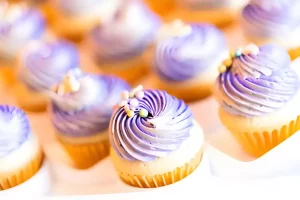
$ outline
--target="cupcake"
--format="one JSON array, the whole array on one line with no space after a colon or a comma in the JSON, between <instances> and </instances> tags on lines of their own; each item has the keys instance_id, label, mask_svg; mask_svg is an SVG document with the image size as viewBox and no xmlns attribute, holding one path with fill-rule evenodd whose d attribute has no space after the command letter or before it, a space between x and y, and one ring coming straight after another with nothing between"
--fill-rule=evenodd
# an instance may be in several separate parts
<instances>
[{"instance_id":1,"label":"cupcake","mask_svg":"<svg viewBox=\"0 0 300 200\"><path fill-rule=\"evenodd\" d=\"M5 105L0 105L0 123L3 128L0 133L0 191L8 189L16 186L26 181L36 174L40 168L42 163L43 158L43 154L40 147L38 140L32 133L30 127L29 122L24 112L16 107ZM3 130L5 126L7 130Z\"/></svg>"},{"instance_id":2,"label":"cupcake","mask_svg":"<svg viewBox=\"0 0 300 200\"><path fill-rule=\"evenodd\" d=\"M167 19L179 18L187 22L191 23L200 22L211 23L216 25L220 27L224 26L234 21L237 17L240 11L247 1L245 0L176 0L177 4L174 9L170 13Z\"/></svg>"},{"instance_id":3,"label":"cupcake","mask_svg":"<svg viewBox=\"0 0 300 200\"><path fill-rule=\"evenodd\" d=\"M153 60L153 69L154 73L150 77L148 81L149 87L165 90L172 95L189 102L201 99L210 95L216 78L218 75L218 68L222 61L229 56L229 53L226 46L225 38L222 32L212 25L206 24L185 24L178 20L165 26L165 31L161 30L160 34L161 39L157 42L155 53Z\"/></svg>"},{"instance_id":4,"label":"cupcake","mask_svg":"<svg viewBox=\"0 0 300 200\"><path fill-rule=\"evenodd\" d=\"M57 138L71 158L74 162L74 167L81 169L86 169L92 166L104 158L109 155L109 148L108 131L109 121L113 111L113 106L120 101L121 97L120 96L121 92L129 88L128 84L122 80L113 76L103 75L82 74L71 72L65 78L57 87L54 87L54 92L50 94L52 98L52 102L50 108L50 114L51 120L56 132Z\"/></svg>"},{"instance_id":5,"label":"cupcake","mask_svg":"<svg viewBox=\"0 0 300 200\"><path fill-rule=\"evenodd\" d=\"M45 32L45 24L44 19L41 13L34 9L28 7L23 4L14 4L10 5L4 2L0 2L0 43L1 41L0 50L0 79L6 83L10 83L15 80L13 68L15 60L21 48L23 48L29 41L42 38Z\"/></svg>"},{"instance_id":6,"label":"cupcake","mask_svg":"<svg viewBox=\"0 0 300 200\"><path fill-rule=\"evenodd\" d=\"M127 1L120 8L112 20L109 23L97 25L89 34L83 47L83 51L86 52L87 56L94 62L96 66L100 67L103 72L107 74L113 74L123 78L130 83L138 82L138 79L147 74L149 70L149 66L145 61L143 54L152 43L156 35L156 31L160 26L160 19L148 9L142 2L134 1Z\"/></svg>"},{"instance_id":7,"label":"cupcake","mask_svg":"<svg viewBox=\"0 0 300 200\"><path fill-rule=\"evenodd\" d=\"M161 90L142 90L143 86L139 86L129 92L123 92L123 100L116 109L110 121L109 136L111 147L111 158L120 178L126 183L135 187L148 188L152 188L159 187L171 184L181 180L192 173L200 163L202 158L203 133L201 127L194 121L191 111L183 101L176 98Z\"/></svg>"},{"instance_id":8,"label":"cupcake","mask_svg":"<svg viewBox=\"0 0 300 200\"><path fill-rule=\"evenodd\" d=\"M300 84L299 78L296 73L291 67L291 60L285 49L275 44L269 44L259 47L251 44L243 48L236 51L231 65L221 65L220 70L221 74L217 77L215 92L216 98L220 105L219 114L221 120L223 124L250 155L257 157L261 156L282 142L300 129L300 109L298 105L300 98L299 88Z\"/></svg>"},{"instance_id":9,"label":"cupcake","mask_svg":"<svg viewBox=\"0 0 300 200\"><path fill-rule=\"evenodd\" d=\"M52 26L56 33L61 36L77 41L81 39L91 28L98 24L106 21L111 18L113 14L119 6L122 0L106 0L102 1L96 0L74 0L70 1L62 0L53 0L51 5L53 10L55 11L52 17Z\"/></svg>"},{"instance_id":10,"label":"cupcake","mask_svg":"<svg viewBox=\"0 0 300 200\"><path fill-rule=\"evenodd\" d=\"M44 111L48 102L47 91L51 90L51 86L52 86L61 82L65 74L71 70L77 70L79 65L79 56L76 47L72 44L66 41L60 40L54 41L33 41L26 45L23 50L22 50L17 63L17 76L18 80L15 85L15 93L19 106L28 111Z\"/></svg>"},{"instance_id":11,"label":"cupcake","mask_svg":"<svg viewBox=\"0 0 300 200\"><path fill-rule=\"evenodd\" d=\"M242 16L242 24L245 35L248 41L259 45L271 43L275 43L284 47L288 49L299 47L300 43L300 37L299 39L300 29L300 13L299 15L300 2L296 0L267 0L263 1L257 0L251 0L247 6L243 9Z\"/></svg>"}]
</instances>

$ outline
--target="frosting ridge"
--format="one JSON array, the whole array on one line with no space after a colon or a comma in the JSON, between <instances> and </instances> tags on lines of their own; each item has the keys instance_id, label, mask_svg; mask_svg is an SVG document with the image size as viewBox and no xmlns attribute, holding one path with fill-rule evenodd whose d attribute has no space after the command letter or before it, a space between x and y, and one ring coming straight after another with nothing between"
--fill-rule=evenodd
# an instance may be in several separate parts
<instances>
[{"instance_id":1,"label":"frosting ridge","mask_svg":"<svg viewBox=\"0 0 300 200\"><path fill-rule=\"evenodd\" d=\"M253 0L244 8L242 12L243 20L243 25L245 29L247 34L262 37L282 37L287 36L297 28L299 27L300 23L300 15L298 11L300 7L300 2L291 0L274 0L263 1Z\"/></svg>"},{"instance_id":2,"label":"frosting ridge","mask_svg":"<svg viewBox=\"0 0 300 200\"><path fill-rule=\"evenodd\" d=\"M247 117L251 117L265 115L276 111L281 108L293 98L299 89L299 78L294 70L290 67L291 63L290 58L285 49L273 44L269 44L260 47L258 51L255 50L255 54L251 52L243 53L238 49L231 65L218 76L216 83L216 97L222 108L232 114Z\"/></svg>"},{"instance_id":3,"label":"frosting ridge","mask_svg":"<svg viewBox=\"0 0 300 200\"><path fill-rule=\"evenodd\" d=\"M181 36L173 37L160 41L157 45L155 54L153 67L155 72L162 78L171 81L184 81L193 78L197 77L200 73L211 67L211 65L215 63L216 57L223 55L226 50L226 44L225 39L222 32L212 25L206 24L190 24L191 32L187 34Z\"/></svg>"},{"instance_id":4,"label":"frosting ridge","mask_svg":"<svg viewBox=\"0 0 300 200\"><path fill-rule=\"evenodd\" d=\"M146 91L137 90L126 102L121 103L119 108L115 112L111 118L110 125L109 139L112 146L118 154L121 157L127 160L137 160L145 162L149 162L159 157L164 157L173 151L177 150L180 146L190 135L190 131L193 126L192 118L192 114L188 106L182 101L168 94L164 91L156 90L144 90ZM132 103L133 99L138 100L138 103Z\"/></svg>"},{"instance_id":5,"label":"frosting ridge","mask_svg":"<svg viewBox=\"0 0 300 200\"><path fill-rule=\"evenodd\" d=\"M88 38L89 43L91 47L92 54L96 60L100 62L112 60L121 60L140 55L146 48L154 39L156 30L159 28L160 23L160 19L147 7L142 2L136 1L129 1L122 6L121 5L115 16L109 23L100 24L93 29L90 34Z\"/></svg>"}]
</instances>

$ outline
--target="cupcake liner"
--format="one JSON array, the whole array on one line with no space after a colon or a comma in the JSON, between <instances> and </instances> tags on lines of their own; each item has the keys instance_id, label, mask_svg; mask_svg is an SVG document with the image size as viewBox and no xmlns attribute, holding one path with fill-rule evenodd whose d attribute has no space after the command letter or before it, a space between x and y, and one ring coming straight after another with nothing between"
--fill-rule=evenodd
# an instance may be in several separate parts
<instances>
[{"instance_id":1,"label":"cupcake liner","mask_svg":"<svg viewBox=\"0 0 300 200\"><path fill-rule=\"evenodd\" d=\"M129 185L136 187L143 188L155 188L172 184L173 183L177 182L183 179L189 175L197 168L200 163L202 159L202 148L196 155L196 156L187 163L180 167L178 167L172 171L164 173L165 174L158 174L151 176L136 175L124 173L122 171L118 171L118 174L122 181Z\"/></svg>"},{"instance_id":2,"label":"cupcake liner","mask_svg":"<svg viewBox=\"0 0 300 200\"><path fill-rule=\"evenodd\" d=\"M108 139L93 143L77 144L68 143L60 139L60 141L66 151L74 163L76 168L81 169L86 169L91 167L101 160L108 156L109 154L109 147L110 147Z\"/></svg>"},{"instance_id":3,"label":"cupcake liner","mask_svg":"<svg viewBox=\"0 0 300 200\"><path fill-rule=\"evenodd\" d=\"M21 83L17 82L14 86L14 91L18 105L24 110L34 112L42 112L46 110L47 104L48 102L48 98L40 93L31 91L26 88L26 86Z\"/></svg>"},{"instance_id":4,"label":"cupcake liner","mask_svg":"<svg viewBox=\"0 0 300 200\"><path fill-rule=\"evenodd\" d=\"M212 93L212 86L214 82L212 78L211 83L205 83L195 82L186 84L180 83L176 83L168 82L161 80L155 75L153 75L149 81L149 84L155 88L160 88L158 89L164 90L170 94L189 103L209 97Z\"/></svg>"},{"instance_id":5,"label":"cupcake liner","mask_svg":"<svg viewBox=\"0 0 300 200\"><path fill-rule=\"evenodd\" d=\"M300 116L298 116L296 120L290 121L290 123L279 128L280 129L275 129L271 132L266 131L260 132L254 132L250 133L246 132L240 132L232 130L231 129L231 134L234 136L244 149L246 152L253 156L258 157L262 156L270 150L275 147L282 142L299 130L300 130Z\"/></svg>"},{"instance_id":6,"label":"cupcake liner","mask_svg":"<svg viewBox=\"0 0 300 200\"><path fill-rule=\"evenodd\" d=\"M39 150L39 151L35 157L31 160L24 166L18 169L8 173L9 174L5 177L0 178L0 191L8 189L21 184L22 183L26 181L36 174L40 168L43 160L43 154L41 150Z\"/></svg>"},{"instance_id":7,"label":"cupcake liner","mask_svg":"<svg viewBox=\"0 0 300 200\"><path fill-rule=\"evenodd\" d=\"M111 74L120 77L126 81L130 84L133 85L138 82L139 82L141 78L146 76L149 72L150 68L146 63L143 56L138 56L138 57L118 62L106 63L100 64L98 65L103 73L107 74Z\"/></svg>"},{"instance_id":8,"label":"cupcake liner","mask_svg":"<svg viewBox=\"0 0 300 200\"><path fill-rule=\"evenodd\" d=\"M7 85L10 85L15 83L16 81L14 69L12 66L1 66L0 73L0 78L3 83Z\"/></svg>"},{"instance_id":9,"label":"cupcake liner","mask_svg":"<svg viewBox=\"0 0 300 200\"><path fill-rule=\"evenodd\" d=\"M289 49L288 52L292 61L299 57L300 57L300 47L296 47L298 48Z\"/></svg>"}]
</instances>

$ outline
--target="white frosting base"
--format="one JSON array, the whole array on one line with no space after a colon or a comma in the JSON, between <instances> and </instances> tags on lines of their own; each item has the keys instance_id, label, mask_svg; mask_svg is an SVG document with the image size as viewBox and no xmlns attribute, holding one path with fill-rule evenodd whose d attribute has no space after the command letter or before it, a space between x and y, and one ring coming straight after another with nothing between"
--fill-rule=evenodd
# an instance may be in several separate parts
<instances>
[{"instance_id":1,"label":"white frosting base","mask_svg":"<svg viewBox=\"0 0 300 200\"><path fill-rule=\"evenodd\" d=\"M38 140L35 135L31 134L30 138L24 143L16 150L4 157L0 158L0 175L12 171L21 167L27 163L37 155L38 151L40 151L40 146Z\"/></svg>"},{"instance_id":2,"label":"white frosting base","mask_svg":"<svg viewBox=\"0 0 300 200\"><path fill-rule=\"evenodd\" d=\"M134 161L130 161L120 158L117 154L112 148L111 152L111 158L117 170L126 174L139 175L152 176L157 174L161 174L172 171L178 167L183 166L196 156L198 152L200 152L203 145L204 140L204 136L202 128L194 120L194 127L191 129L190 136L187 140L183 142L181 146L178 150L173 152L166 157L161 157L149 162Z\"/></svg>"}]
</instances>

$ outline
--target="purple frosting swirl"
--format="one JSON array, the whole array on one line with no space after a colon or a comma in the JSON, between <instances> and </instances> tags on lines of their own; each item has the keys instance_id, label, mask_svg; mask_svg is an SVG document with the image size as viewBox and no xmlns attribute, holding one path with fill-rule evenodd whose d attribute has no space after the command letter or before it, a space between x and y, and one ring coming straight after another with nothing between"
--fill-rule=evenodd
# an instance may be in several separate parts
<instances>
[{"instance_id":1,"label":"purple frosting swirl","mask_svg":"<svg viewBox=\"0 0 300 200\"><path fill-rule=\"evenodd\" d=\"M143 52L154 39L156 32L160 26L160 21L159 17L152 12L152 11L141 2L137 1L129 1L129 3L125 4L116 14L113 20L108 23L99 25L94 28L91 32L88 38L90 42L92 54L94 58L97 62L104 62L127 59L132 57L141 55Z\"/></svg>"},{"instance_id":2,"label":"purple frosting swirl","mask_svg":"<svg viewBox=\"0 0 300 200\"><path fill-rule=\"evenodd\" d=\"M192 119L193 119L191 111L185 103L181 100L179 100L163 91L157 90L146 90L143 99L139 100L139 105L135 110L134 116L130 118L125 111L124 106L118 109L111 118L109 138L112 146L118 154L121 157L128 160L139 160L144 162L148 162L160 157L165 157L170 153L178 149L181 145L190 135L190 131L193 125ZM143 117L139 116L139 109L146 109L149 113L147 117Z\"/></svg>"},{"instance_id":3,"label":"purple frosting swirl","mask_svg":"<svg viewBox=\"0 0 300 200\"><path fill-rule=\"evenodd\" d=\"M12 8L10 7L3 9L0 14L2 16L0 20L0 40L5 43L9 41L17 43L21 41L27 40L40 39L44 33L45 27L45 21L43 15L39 11L32 8L19 6L16 6ZM11 13L8 16L7 13Z\"/></svg>"},{"instance_id":4,"label":"purple frosting swirl","mask_svg":"<svg viewBox=\"0 0 300 200\"><path fill-rule=\"evenodd\" d=\"M222 108L232 114L247 117L252 117L265 115L276 111L281 108L292 99L299 89L299 79L295 71L290 67L291 63L290 58L285 49L269 43L269 45L260 46L258 55L242 55L234 59L232 67L225 72L219 75L216 84L216 97Z\"/></svg>"},{"instance_id":5,"label":"purple frosting swirl","mask_svg":"<svg viewBox=\"0 0 300 200\"><path fill-rule=\"evenodd\" d=\"M182 36L175 37L165 40L157 44L153 68L161 78L171 81L184 81L198 76L202 72L208 69L215 61L217 57L222 55L226 50L226 44L225 39L222 32L212 25L204 24L191 24L192 30L190 34Z\"/></svg>"},{"instance_id":6,"label":"purple frosting swirl","mask_svg":"<svg viewBox=\"0 0 300 200\"><path fill-rule=\"evenodd\" d=\"M54 101L52 102L51 117L52 122L57 131L61 134L74 137L79 137L90 136L96 134L105 130L108 128L110 119L113 112L113 106L121 101L121 95L122 91L129 89L129 85L125 82L117 77L106 75L100 75L84 74L83 77L85 78L89 78L93 81L88 83L90 84L85 86L81 84L81 89L77 92L64 95L60 100L62 104L67 104L70 99L77 101L89 101L87 106L86 102L82 102L86 105L82 109L74 110L67 110L65 109Z\"/></svg>"},{"instance_id":7,"label":"purple frosting swirl","mask_svg":"<svg viewBox=\"0 0 300 200\"><path fill-rule=\"evenodd\" d=\"M19 79L28 87L34 90L39 91L43 91L48 90L54 85L59 83L63 78L66 73L71 70L78 68L79 64L79 57L78 52L76 48L73 44L66 41L57 41L51 42L39 41L28 45L25 49L22 55L20 60L21 60L19 68Z\"/></svg>"},{"instance_id":8,"label":"purple frosting swirl","mask_svg":"<svg viewBox=\"0 0 300 200\"><path fill-rule=\"evenodd\" d=\"M21 110L15 107L6 105L0 105L0 139L0 158L8 155L12 152L19 148L29 137L30 133L30 127L29 122L24 112Z\"/></svg>"},{"instance_id":9,"label":"purple frosting swirl","mask_svg":"<svg viewBox=\"0 0 300 200\"><path fill-rule=\"evenodd\" d=\"M244 8L242 13L243 19L243 24L246 34L264 38L271 37L283 37L287 36L297 28L299 27L300 23L300 15L299 11L300 7L300 2L297 0L267 0L263 1L253 0Z\"/></svg>"}]
</instances>

